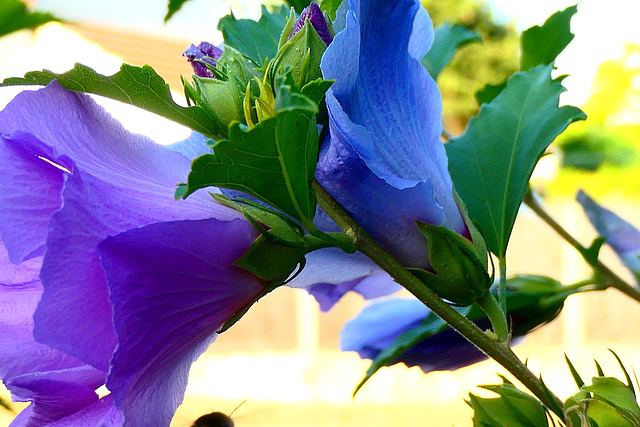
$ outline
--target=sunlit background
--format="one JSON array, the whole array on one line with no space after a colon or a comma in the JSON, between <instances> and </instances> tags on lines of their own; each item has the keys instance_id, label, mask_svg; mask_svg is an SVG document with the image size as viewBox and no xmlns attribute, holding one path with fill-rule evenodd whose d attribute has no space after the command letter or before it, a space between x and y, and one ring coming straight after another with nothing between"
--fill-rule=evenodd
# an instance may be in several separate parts
<instances>
[{"instance_id":1,"label":"sunlit background","mask_svg":"<svg viewBox=\"0 0 640 427\"><path fill-rule=\"evenodd\" d=\"M316 302L305 293L286 288L266 297L239 323L223 335L193 367L185 401L174 418L174 426L189 426L198 416L215 410L229 412L246 399L234 415L238 427L259 426L470 426L471 412L463 400L475 385L499 382L496 372L504 372L496 363L486 362L455 372L423 374L419 369L400 366L383 369L352 400L351 393L369 365L355 354L338 351L339 331L344 322L355 315L364 304L357 296L349 296L328 314L319 313ZM557 75L567 74L562 102L579 106L590 116L587 122L573 125L536 169L534 183L555 216L585 244L596 237L572 198L580 187L640 228L640 33L637 26L640 4L637 0L583 0L571 25L576 38L557 61ZM237 17L258 18L261 4L254 0L192 0L166 25L162 24L167 2L162 0L31 0L30 5L37 10L52 12L70 23L50 23L35 31L21 31L0 39L0 80L44 68L63 73L79 61L107 75L116 72L123 61L137 65L151 64L171 86L177 101L182 102L180 75L190 76L190 68L180 55L189 44L205 40L218 44L223 39L216 29L218 19L232 10ZM462 132L467 119L478 111L472 94L487 83L498 83L517 68L518 32L532 25L542 24L548 15L575 2L564 0L524 1L516 0L433 0L423 2L437 25L445 20L478 27L486 43L465 47L439 80L445 103L445 122L454 134ZM575 391L562 354L566 352L582 372L595 372L591 359L596 358L613 375L622 375L606 348L613 348L628 365L640 370L640 312L636 304L612 291L602 293L570 297L560 318L528 336L516 350L559 396L566 397ZM532 214L523 209L517 222L508 256L510 273L544 274L568 283L588 277L589 270L580 257ZM183 139L190 131L145 112L107 100L99 100L128 128L164 144ZM631 279L607 247L602 256L623 277ZM0 108L22 89L0 88ZM8 425L14 415L0 408L0 425Z\"/></svg>"}]
</instances>

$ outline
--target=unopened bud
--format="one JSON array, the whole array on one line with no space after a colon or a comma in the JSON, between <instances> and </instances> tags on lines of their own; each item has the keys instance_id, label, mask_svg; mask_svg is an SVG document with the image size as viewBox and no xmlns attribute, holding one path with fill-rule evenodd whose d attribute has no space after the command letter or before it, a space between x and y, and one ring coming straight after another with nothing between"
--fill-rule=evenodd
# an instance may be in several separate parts
<instances>
[{"instance_id":1,"label":"unopened bud","mask_svg":"<svg viewBox=\"0 0 640 427\"><path fill-rule=\"evenodd\" d=\"M191 64L194 71L194 74L200 77L215 78L213 72L204 64L201 61L205 62L215 67L217 61L222 55L223 51L212 44L207 42L202 42L196 46L192 44L183 54Z\"/></svg>"},{"instance_id":2,"label":"unopened bud","mask_svg":"<svg viewBox=\"0 0 640 427\"><path fill-rule=\"evenodd\" d=\"M325 18L318 4L312 2L302 11L291 32L287 40L288 40L303 28L308 19L320 37L325 43L327 46L332 42L333 38L330 32Z\"/></svg>"}]
</instances>

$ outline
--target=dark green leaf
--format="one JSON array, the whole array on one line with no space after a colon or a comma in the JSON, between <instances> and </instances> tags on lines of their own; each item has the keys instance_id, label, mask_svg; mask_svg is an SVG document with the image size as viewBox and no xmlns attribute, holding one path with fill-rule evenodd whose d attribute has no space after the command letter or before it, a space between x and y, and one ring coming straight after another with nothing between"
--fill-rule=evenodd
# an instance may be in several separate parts
<instances>
[{"instance_id":1,"label":"dark green leaf","mask_svg":"<svg viewBox=\"0 0 640 427\"><path fill-rule=\"evenodd\" d=\"M222 18L218 24L218 30L222 32L225 44L234 48L252 60L257 66L261 67L266 59L274 58L278 48L278 43L282 32L285 26L288 15L288 9L283 6L276 10L271 14L263 4L262 9L262 15L258 22L248 19L236 19L233 13Z\"/></svg>"},{"instance_id":2,"label":"dark green leaf","mask_svg":"<svg viewBox=\"0 0 640 427\"><path fill-rule=\"evenodd\" d=\"M574 5L562 11L557 12L548 18L542 26L534 26L523 32L521 39L521 69L524 71L539 65L547 65L553 63L557 57L575 37L570 30L570 21L572 17L577 11L577 6Z\"/></svg>"},{"instance_id":3,"label":"dark green leaf","mask_svg":"<svg viewBox=\"0 0 640 427\"><path fill-rule=\"evenodd\" d=\"M315 194L311 188L318 152L318 135L315 118L318 106L296 90L288 74L289 84L280 84L276 94L276 116L264 120L252 129L238 122L230 126L229 139L218 142L214 147L214 154L208 154L198 158L193 162L188 181L187 195L207 186L215 186L239 190L252 195L299 220L306 228L312 227L316 201ZM282 105L281 99L289 99L291 103Z\"/></svg>"},{"instance_id":4,"label":"dark green leaf","mask_svg":"<svg viewBox=\"0 0 640 427\"><path fill-rule=\"evenodd\" d=\"M343 0L322 0L320 3L320 7L323 12L328 15L331 20L335 20L336 16L336 11L340 6ZM347 1L349 0L344 0Z\"/></svg>"},{"instance_id":5,"label":"dark green leaf","mask_svg":"<svg viewBox=\"0 0 640 427\"><path fill-rule=\"evenodd\" d=\"M491 103L483 105L478 116L471 119L465 132L446 145L449 161L449 167L457 192L465 203L472 220L476 221L487 242L489 249L500 258L505 255L507 245L518 209L527 189L529 179L537 162L553 139L574 121L584 119L585 115L577 108L569 106L558 108L559 94L565 90L559 82L551 80L551 66L539 66L528 71L514 74L509 80L505 89Z\"/></svg>"},{"instance_id":6,"label":"dark green leaf","mask_svg":"<svg viewBox=\"0 0 640 427\"><path fill-rule=\"evenodd\" d=\"M21 85L46 85L55 79L61 85L69 90L90 93L117 100L149 111L186 126L207 136L216 137L224 129L200 106L183 107L175 103L172 98L167 83L148 65L141 67L123 64L119 72L111 76L104 76L85 66L77 63L73 69L62 74L56 74L48 70L29 72L22 78L9 78L4 80L0 86Z\"/></svg>"},{"instance_id":7,"label":"dark green leaf","mask_svg":"<svg viewBox=\"0 0 640 427\"><path fill-rule=\"evenodd\" d=\"M190 0L169 0L167 13L164 19L165 24L174 14L180 10L184 3L185 3Z\"/></svg>"},{"instance_id":8,"label":"dark green leaf","mask_svg":"<svg viewBox=\"0 0 640 427\"><path fill-rule=\"evenodd\" d=\"M592 385L583 387L582 390L592 393L595 399L604 402L615 410L618 419L622 418L632 422L632 426L640 424L640 409L633 393L626 385L616 378L599 376L593 378ZM588 408L587 412L589 416L595 418L600 423L592 408ZM624 425L622 424L606 424L609 425Z\"/></svg>"},{"instance_id":9,"label":"dark green leaf","mask_svg":"<svg viewBox=\"0 0 640 427\"><path fill-rule=\"evenodd\" d=\"M61 20L48 13L34 12L29 11L26 4L19 0L0 0L0 36L24 29L32 29L51 21L59 21Z\"/></svg>"},{"instance_id":10,"label":"dark green leaf","mask_svg":"<svg viewBox=\"0 0 640 427\"><path fill-rule=\"evenodd\" d=\"M630 376L622 361L618 355L611 349L608 350L613 354L613 355L616 359L624 374L625 378L627 382L627 386L635 396L635 392L633 384Z\"/></svg>"},{"instance_id":11,"label":"dark green leaf","mask_svg":"<svg viewBox=\"0 0 640 427\"><path fill-rule=\"evenodd\" d=\"M443 23L435 29L434 40L432 47L422 60L422 63L427 69L433 78L437 79L441 71L446 67L453 57L457 49L473 42L481 41L481 39L476 31L471 31L460 25L452 25L448 23Z\"/></svg>"}]
</instances>

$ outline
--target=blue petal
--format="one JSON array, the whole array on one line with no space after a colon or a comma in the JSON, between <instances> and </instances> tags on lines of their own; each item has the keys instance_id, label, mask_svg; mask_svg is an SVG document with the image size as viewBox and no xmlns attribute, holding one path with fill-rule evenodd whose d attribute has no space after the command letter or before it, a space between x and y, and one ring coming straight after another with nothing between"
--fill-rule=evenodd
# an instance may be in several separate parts
<instances>
[{"instance_id":1,"label":"blue petal","mask_svg":"<svg viewBox=\"0 0 640 427\"><path fill-rule=\"evenodd\" d=\"M414 299L386 299L369 304L358 316L346 323L341 333L341 348L346 351L356 351L363 358L374 359L403 333L416 327L430 315L430 311L419 301ZM391 365L401 362L410 367L418 365L425 373L441 370L454 370L483 360L487 357L454 330L447 329L424 340L400 356L398 360L392 361Z\"/></svg>"},{"instance_id":2,"label":"blue petal","mask_svg":"<svg viewBox=\"0 0 640 427\"><path fill-rule=\"evenodd\" d=\"M358 293L367 300L387 296L399 291L403 288L398 284L386 273L380 273L363 277L338 284L326 283L317 283L307 287L307 292L314 296L319 305L321 310L325 312L330 310L344 295L351 291ZM333 264L327 264L332 266L329 270L333 269Z\"/></svg>"},{"instance_id":3,"label":"blue petal","mask_svg":"<svg viewBox=\"0 0 640 427\"><path fill-rule=\"evenodd\" d=\"M615 251L627 267L636 273L640 275L640 231L632 225L615 214L599 205L585 193L581 190L578 194L577 199L584 209L590 221L598 232Z\"/></svg>"},{"instance_id":4,"label":"blue petal","mask_svg":"<svg viewBox=\"0 0 640 427\"><path fill-rule=\"evenodd\" d=\"M444 226L466 236L467 230L455 201L444 148L440 140L441 126L441 99L437 86L420 62L433 40L433 29L428 15L416 0L362 2L351 0L345 29L337 35L325 53L321 64L324 78L336 80L327 93L326 100L329 113L329 137L323 142L316 177L326 190L338 200L369 233L402 262L409 266L427 267L426 241L415 225L416 220Z\"/></svg>"}]
</instances>

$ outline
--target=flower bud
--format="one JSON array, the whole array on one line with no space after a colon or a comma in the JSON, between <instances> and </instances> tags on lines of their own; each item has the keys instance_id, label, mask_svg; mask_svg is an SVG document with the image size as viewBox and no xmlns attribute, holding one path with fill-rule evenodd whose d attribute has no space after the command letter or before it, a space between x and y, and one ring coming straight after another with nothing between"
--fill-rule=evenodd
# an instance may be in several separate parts
<instances>
[{"instance_id":1,"label":"flower bud","mask_svg":"<svg viewBox=\"0 0 640 427\"><path fill-rule=\"evenodd\" d=\"M201 42L198 46L192 45L181 55L185 56L190 63L194 71L194 74L200 77L215 78L213 72L204 64L199 61L203 61L214 66L216 65L216 61L221 57L223 51L212 44L207 42Z\"/></svg>"},{"instance_id":2,"label":"flower bud","mask_svg":"<svg viewBox=\"0 0 640 427\"><path fill-rule=\"evenodd\" d=\"M326 19L317 3L311 2L301 13L298 19L295 23L291 32L287 39L288 40L301 30L308 19L309 21L325 44L328 46L332 41L333 37L328 27Z\"/></svg>"}]
</instances>

